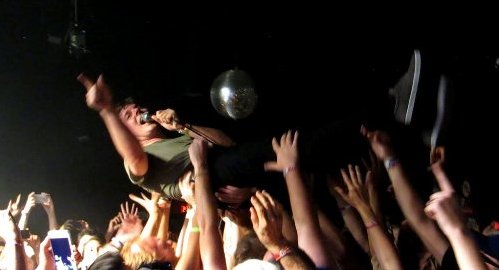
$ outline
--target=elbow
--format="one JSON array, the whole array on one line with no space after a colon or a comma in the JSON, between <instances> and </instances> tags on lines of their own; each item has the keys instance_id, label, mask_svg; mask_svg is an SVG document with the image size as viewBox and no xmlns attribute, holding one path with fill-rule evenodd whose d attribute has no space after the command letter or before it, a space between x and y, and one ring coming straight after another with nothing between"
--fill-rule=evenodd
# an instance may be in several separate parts
<instances>
[{"instance_id":1,"label":"elbow","mask_svg":"<svg viewBox=\"0 0 499 270\"><path fill-rule=\"evenodd\" d=\"M148 161L147 156L146 154L135 157L133 157L129 159L125 159L125 163L126 165L129 169L132 174L136 176L143 176L147 173L148 169Z\"/></svg>"}]
</instances>

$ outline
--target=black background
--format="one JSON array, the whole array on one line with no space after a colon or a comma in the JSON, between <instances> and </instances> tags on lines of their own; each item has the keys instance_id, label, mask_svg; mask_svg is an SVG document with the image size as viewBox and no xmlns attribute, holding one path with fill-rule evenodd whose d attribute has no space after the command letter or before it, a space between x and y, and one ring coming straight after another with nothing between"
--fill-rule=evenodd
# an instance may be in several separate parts
<instances>
[{"instance_id":1,"label":"black background","mask_svg":"<svg viewBox=\"0 0 499 270\"><path fill-rule=\"evenodd\" d=\"M496 122L494 91L498 90L496 61L499 51L493 17L482 11L451 12L447 8L363 7L340 8L316 4L284 5L269 5L250 3L201 5L191 2L174 7L165 2L152 1L128 2L78 1L80 26L86 30L89 53L79 58L69 55L66 37L73 14L73 1L37 0L0 0L0 203L4 205L17 194L46 191L53 195L60 223L68 218L84 219L101 228L105 228L107 220L117 212L119 203L127 199L128 193L140 191L128 182L120 158L114 149L104 126L96 113L85 106L83 87L74 79L83 70L94 76L102 72L115 90L115 97L133 96L140 102L153 108L174 107L185 121L221 128L239 141L278 134L287 128L313 127L325 122L354 114L388 115L392 108L387 96L388 90L406 70L413 50L418 48L431 57L456 82L456 99L453 142L460 146L459 156L465 161L463 169L472 182L477 203L483 211L483 223L496 214L498 209L491 202L491 187L496 180L493 155L491 160L484 155L495 153L496 144L492 129ZM255 79L259 99L258 106L249 118L238 120L226 119L216 113L209 102L209 89L214 78L222 72L237 67L246 71ZM35 209L30 225L40 231L46 224L42 209Z\"/></svg>"}]
</instances>

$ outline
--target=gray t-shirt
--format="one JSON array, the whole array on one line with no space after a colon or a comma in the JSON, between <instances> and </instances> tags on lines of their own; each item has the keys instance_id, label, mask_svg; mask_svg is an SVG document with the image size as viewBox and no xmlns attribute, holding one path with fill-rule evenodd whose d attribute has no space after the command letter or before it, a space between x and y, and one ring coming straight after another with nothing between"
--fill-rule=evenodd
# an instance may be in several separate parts
<instances>
[{"instance_id":1,"label":"gray t-shirt","mask_svg":"<svg viewBox=\"0 0 499 270\"><path fill-rule=\"evenodd\" d=\"M188 148L193 139L187 135L184 135L179 137L171 139L165 139L154 143L144 147L144 151L147 153L149 165L147 173L143 176L138 176L132 175L128 167L125 165L127 173L132 183L140 186L149 192L154 191L160 193L167 198L181 200L181 193L178 184L179 177L183 175L186 169L192 165L189 158Z\"/></svg>"}]
</instances>

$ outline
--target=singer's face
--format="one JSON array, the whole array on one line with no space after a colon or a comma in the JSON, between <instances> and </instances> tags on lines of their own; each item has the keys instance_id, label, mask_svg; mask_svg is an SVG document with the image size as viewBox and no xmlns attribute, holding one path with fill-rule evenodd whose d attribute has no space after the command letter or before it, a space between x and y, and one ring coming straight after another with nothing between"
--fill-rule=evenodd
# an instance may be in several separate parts
<instances>
[{"instance_id":1,"label":"singer's face","mask_svg":"<svg viewBox=\"0 0 499 270\"><path fill-rule=\"evenodd\" d=\"M152 130L156 128L156 123L147 123L141 124L140 117L140 113L147 111L145 108L141 108L135 104L127 104L120 110L119 115L120 119L125 125L135 136L140 137L147 136Z\"/></svg>"}]
</instances>

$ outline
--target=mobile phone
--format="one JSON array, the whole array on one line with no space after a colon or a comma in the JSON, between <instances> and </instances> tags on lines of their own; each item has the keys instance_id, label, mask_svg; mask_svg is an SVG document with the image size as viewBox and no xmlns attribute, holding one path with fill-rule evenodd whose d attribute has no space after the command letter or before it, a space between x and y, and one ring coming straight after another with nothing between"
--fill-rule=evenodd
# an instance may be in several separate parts
<instances>
[{"instance_id":1,"label":"mobile phone","mask_svg":"<svg viewBox=\"0 0 499 270\"><path fill-rule=\"evenodd\" d=\"M46 202L47 200L47 195L42 193L40 194L34 194L35 203L42 204Z\"/></svg>"},{"instance_id":2,"label":"mobile phone","mask_svg":"<svg viewBox=\"0 0 499 270\"><path fill-rule=\"evenodd\" d=\"M29 239L31 235L30 231L28 230L30 229L22 229L24 230L20 230L20 232L22 239Z\"/></svg>"},{"instance_id":3,"label":"mobile phone","mask_svg":"<svg viewBox=\"0 0 499 270\"><path fill-rule=\"evenodd\" d=\"M72 257L71 242L69 231L65 230L52 230L48 232L48 236L50 240L52 248L53 255L55 260L57 270L77 270L76 264Z\"/></svg>"}]
</instances>

